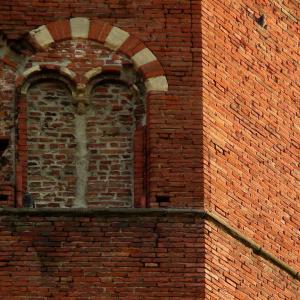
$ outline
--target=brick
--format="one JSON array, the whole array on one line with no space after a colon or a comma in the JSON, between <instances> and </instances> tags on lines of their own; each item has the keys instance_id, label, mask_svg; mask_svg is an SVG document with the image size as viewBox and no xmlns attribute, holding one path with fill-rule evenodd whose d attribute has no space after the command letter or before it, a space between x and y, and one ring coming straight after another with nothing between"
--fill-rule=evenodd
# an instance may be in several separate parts
<instances>
[{"instance_id":1,"label":"brick","mask_svg":"<svg viewBox=\"0 0 300 300\"><path fill-rule=\"evenodd\" d=\"M145 45L140 41L136 38L132 36L129 36L119 49L121 52L130 57L131 57L138 52L145 48Z\"/></svg>"},{"instance_id":2,"label":"brick","mask_svg":"<svg viewBox=\"0 0 300 300\"><path fill-rule=\"evenodd\" d=\"M71 39L71 35L70 22L66 20L61 20L63 21L58 21L47 24L47 27L50 33L54 40L55 41L61 41L69 39Z\"/></svg>"},{"instance_id":3,"label":"brick","mask_svg":"<svg viewBox=\"0 0 300 300\"><path fill-rule=\"evenodd\" d=\"M66 290L69 298L85 298L88 293L92 299L99 299L99 293L102 299L116 298L121 295L129 299L136 299L152 294L155 299L162 295L176 299L180 294L182 299L197 298L203 289L204 275L201 271L202 262L195 262L192 266L192 259L187 255L180 258L180 264L185 267L180 268L171 249L177 249L184 250L189 243L184 237L191 235L195 236L198 240L189 248L197 254L203 235L203 223L198 222L191 228L185 217L177 216L151 216L143 217L136 215L116 215L83 217L65 216L8 216L2 215L0 241L7 246L0 250L0 258L2 265L0 272L1 281L0 288L0 295L5 298L23 297L25 300L40 297L66 297ZM191 275L197 278L197 284L186 289L186 285ZM18 264L18 268L10 268L11 264ZM112 277L118 277L118 282L113 282ZM53 286L53 282L57 282L59 277L60 284ZM181 227L176 227L176 223L182 223ZM29 228L35 229L28 235ZM22 255L22 263L18 258ZM43 280L47 274L47 281ZM159 235L159 244L156 242ZM101 244L101 253L98 251ZM181 241L180 246L177 241ZM167 272L171 269L172 273Z\"/></svg>"},{"instance_id":4,"label":"brick","mask_svg":"<svg viewBox=\"0 0 300 300\"><path fill-rule=\"evenodd\" d=\"M23 206L23 194L29 186L40 207L72 206L76 181L72 167L76 158L73 126L76 102L66 97L68 89L57 90L52 84L65 76L63 67L69 69L68 85L78 86L85 97L81 104L88 113L98 113L88 120L88 149L93 149L89 172L90 180L88 207L125 207L134 202L136 207L206 209L214 212L296 270L299 266L298 228L299 222L297 183L298 146L297 123L298 106L294 100L300 97L297 83L299 54L298 48L299 32L296 22L299 6L295 1L273 1L272 5L246 0L231 1L230 7L226 1L125 1L106 0L91 4L83 1L30 1L9 5L4 0L0 4L0 41L2 52L0 64L0 136L11 136L12 129L17 123L17 154L13 156L13 146L0 159L0 193L5 199L0 202L1 207ZM178 216L170 218L114 216L114 221L105 215L80 222L78 214L69 218L64 215L50 218L41 215L39 221L33 221L30 215L12 220L12 213L1 217L0 299L86 299L88 293L91 299L199 299L298 299L299 285L297 280L256 254L211 223L199 227L199 220ZM30 88L32 99L15 98L24 79L21 72L41 64L40 80ZM89 17L90 29L86 40L87 26L80 38L72 39L69 17ZM53 39L45 38L37 49L32 49L26 40L30 31L44 24ZM103 46L113 26L131 33L127 38L113 40L114 44ZM140 94L146 98L131 111L125 111L129 99L138 98ZM156 60L145 62L145 57L134 56L146 48L155 53ZM82 85L88 82L87 73L100 79L95 87ZM43 168L53 175L34 174L41 159ZM17 189L14 180L13 157L17 158ZM144 145L138 129L140 124L145 124ZM104 89L109 80L118 87ZM130 167L133 177L122 176ZM124 88L131 85L134 97ZM154 78L167 77L168 93L166 82ZM265 16L265 24L261 25L262 10ZM143 81L148 87L148 93L143 91ZM170 199L164 203L157 200L166 197ZM124 91L120 92L120 79L123 83ZM18 112L12 110L15 99ZM135 196L129 201L128 191ZM127 125L133 128L123 132Z\"/></svg>"},{"instance_id":5,"label":"brick","mask_svg":"<svg viewBox=\"0 0 300 300\"><path fill-rule=\"evenodd\" d=\"M97 41L101 43L104 43L108 35L112 28L113 27L109 24L98 20L91 20L90 23L89 39Z\"/></svg>"},{"instance_id":6,"label":"brick","mask_svg":"<svg viewBox=\"0 0 300 300\"><path fill-rule=\"evenodd\" d=\"M164 71L162 67L158 61L156 59L155 61L145 64L140 67L140 71L141 71L145 79L147 79L151 77L158 77L164 75Z\"/></svg>"},{"instance_id":7,"label":"brick","mask_svg":"<svg viewBox=\"0 0 300 300\"><path fill-rule=\"evenodd\" d=\"M4 62L3 63L15 69L17 68L17 63L10 58L10 57L6 55L7 56L5 56L0 59Z\"/></svg>"}]
</instances>

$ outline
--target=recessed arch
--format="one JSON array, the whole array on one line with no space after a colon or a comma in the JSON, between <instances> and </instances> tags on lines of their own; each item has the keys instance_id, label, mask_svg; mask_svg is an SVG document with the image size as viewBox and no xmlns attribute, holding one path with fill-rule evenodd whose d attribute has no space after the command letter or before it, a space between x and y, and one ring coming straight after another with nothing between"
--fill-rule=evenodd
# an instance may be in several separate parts
<instances>
[{"instance_id":1,"label":"recessed arch","mask_svg":"<svg viewBox=\"0 0 300 300\"><path fill-rule=\"evenodd\" d=\"M25 193L29 193L33 200L37 200L33 187L35 183L33 179L37 174L38 170L45 169L41 162L41 158L46 155L44 149L47 139L49 143L57 144L57 126L63 127L62 131L65 136L60 136L61 143L69 146L75 143L71 124L73 121L75 113L73 108L74 104L73 98L76 86L73 80L53 69L48 69L32 68L24 78L23 83L19 88L18 96L16 99L16 107L18 107L18 113L16 116L17 132L16 145L17 152L16 163L16 172L17 176L16 185L16 198L17 206L21 208L24 204L23 201ZM64 153L65 157L61 165L71 165L73 159L70 153ZM63 199L74 189L65 187L60 190L66 193L62 198ZM52 172L51 164L47 162L47 168ZM42 182L46 184L45 177L49 178L49 174L44 176ZM60 151L57 151L57 155L60 155ZM64 181L56 181L60 183Z\"/></svg>"},{"instance_id":2,"label":"recessed arch","mask_svg":"<svg viewBox=\"0 0 300 300\"><path fill-rule=\"evenodd\" d=\"M140 106L143 106L143 117L139 118L139 122L135 124L138 126L142 126L146 125L146 117L147 119L146 110L146 99L145 88L144 84L137 79L135 80L128 79L128 74L122 76L122 72L118 73L107 73L103 72L93 77L88 81L86 89L86 93L87 97L91 97L94 89L98 86L108 83L112 83L119 84L126 86L132 95L135 103L139 103Z\"/></svg>"},{"instance_id":3,"label":"recessed arch","mask_svg":"<svg viewBox=\"0 0 300 300\"><path fill-rule=\"evenodd\" d=\"M86 133L87 147L89 150L89 161L86 200L89 206L95 205L105 207L131 207L140 201L140 195L143 191L138 181L140 168L136 168L139 153L136 144L142 140L135 137L143 128L143 123L142 119L145 118L145 100L134 87L132 83L121 80L117 73L113 74L102 74L93 79L87 86L87 94L89 99L89 103L86 115Z\"/></svg>"}]
</instances>

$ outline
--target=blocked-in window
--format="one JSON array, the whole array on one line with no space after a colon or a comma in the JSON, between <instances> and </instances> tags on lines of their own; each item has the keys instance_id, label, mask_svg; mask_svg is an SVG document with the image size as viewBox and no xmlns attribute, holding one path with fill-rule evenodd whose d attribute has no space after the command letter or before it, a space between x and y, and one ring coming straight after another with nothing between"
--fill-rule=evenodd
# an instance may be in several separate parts
<instances>
[{"instance_id":1,"label":"blocked-in window","mask_svg":"<svg viewBox=\"0 0 300 300\"><path fill-rule=\"evenodd\" d=\"M76 148L76 143L74 133L74 121L75 113L70 92L60 81L49 80L34 84L28 91L27 100L27 142L28 152L27 175L27 193L31 195L37 206L67 207L72 206L75 196L75 185L76 181L74 149Z\"/></svg>"},{"instance_id":2,"label":"blocked-in window","mask_svg":"<svg viewBox=\"0 0 300 300\"><path fill-rule=\"evenodd\" d=\"M76 101L67 86L60 81L51 79L38 82L32 85L28 91L27 98L27 145L28 149L27 172L26 195L31 197L37 207L70 207L74 206L107 207L132 207L134 202L134 178L135 174L134 149L136 134L136 128L142 124L145 116L145 106L143 100L133 87L129 86L123 82L111 79L99 81L90 89L85 110L79 113Z\"/></svg>"}]
</instances>

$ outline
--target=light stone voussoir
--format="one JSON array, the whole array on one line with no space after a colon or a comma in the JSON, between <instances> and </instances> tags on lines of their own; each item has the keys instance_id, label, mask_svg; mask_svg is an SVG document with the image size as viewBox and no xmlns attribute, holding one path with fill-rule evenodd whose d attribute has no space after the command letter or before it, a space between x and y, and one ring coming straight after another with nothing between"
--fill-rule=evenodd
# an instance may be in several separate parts
<instances>
[{"instance_id":1,"label":"light stone voussoir","mask_svg":"<svg viewBox=\"0 0 300 300\"><path fill-rule=\"evenodd\" d=\"M33 73L36 72L40 71L41 69L39 65L37 65L30 68L25 70L22 74L24 77L27 77Z\"/></svg>"},{"instance_id":2,"label":"light stone voussoir","mask_svg":"<svg viewBox=\"0 0 300 300\"><path fill-rule=\"evenodd\" d=\"M89 33L90 23L89 19L80 17L76 18L74 18L70 19L70 23L71 31L72 38L84 38L84 39L88 38Z\"/></svg>"},{"instance_id":3,"label":"light stone voussoir","mask_svg":"<svg viewBox=\"0 0 300 300\"><path fill-rule=\"evenodd\" d=\"M137 68L139 68L141 66L154 61L157 60L157 59L153 53L147 48L144 48L144 49L140 51L133 56L132 55L132 59L136 67Z\"/></svg>"},{"instance_id":4,"label":"light stone voussoir","mask_svg":"<svg viewBox=\"0 0 300 300\"><path fill-rule=\"evenodd\" d=\"M43 25L34 30L30 31L30 35L36 42L41 48L46 48L52 43L54 43L54 40L52 36L47 27L48 26Z\"/></svg>"},{"instance_id":5,"label":"light stone voussoir","mask_svg":"<svg viewBox=\"0 0 300 300\"><path fill-rule=\"evenodd\" d=\"M61 73L71 78L75 78L76 77L76 73L66 67L61 67L60 70Z\"/></svg>"},{"instance_id":6,"label":"light stone voussoir","mask_svg":"<svg viewBox=\"0 0 300 300\"><path fill-rule=\"evenodd\" d=\"M159 77L154 77L147 79L145 83L147 91L149 92L151 91L164 92L168 91L168 84L167 80L165 76L157 76Z\"/></svg>"},{"instance_id":7,"label":"light stone voussoir","mask_svg":"<svg viewBox=\"0 0 300 300\"><path fill-rule=\"evenodd\" d=\"M107 37L105 41L105 46L112 50L116 50L120 48L125 41L126 41L129 36L129 33L119 28L115 27L113 27Z\"/></svg>"},{"instance_id":8,"label":"light stone voussoir","mask_svg":"<svg viewBox=\"0 0 300 300\"><path fill-rule=\"evenodd\" d=\"M84 74L85 78L89 79L88 80L95 76L100 74L102 71L102 67L96 67L98 68L94 68L88 71Z\"/></svg>"}]
</instances>

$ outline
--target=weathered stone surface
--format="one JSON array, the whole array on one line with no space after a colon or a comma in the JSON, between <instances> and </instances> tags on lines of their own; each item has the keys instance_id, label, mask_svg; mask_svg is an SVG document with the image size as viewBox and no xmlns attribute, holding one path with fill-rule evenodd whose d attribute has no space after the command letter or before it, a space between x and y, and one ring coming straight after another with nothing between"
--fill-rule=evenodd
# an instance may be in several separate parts
<instances>
[{"instance_id":1,"label":"weathered stone surface","mask_svg":"<svg viewBox=\"0 0 300 300\"><path fill-rule=\"evenodd\" d=\"M89 33L89 29L90 23L89 19L80 17L78 18L74 18L70 19L70 23L71 31L72 38L87 38Z\"/></svg>"},{"instance_id":2,"label":"weathered stone surface","mask_svg":"<svg viewBox=\"0 0 300 300\"><path fill-rule=\"evenodd\" d=\"M147 91L149 92L151 91L164 92L168 91L168 84L165 76L160 76L158 77L153 77L148 79L145 83Z\"/></svg>"},{"instance_id":3,"label":"weathered stone surface","mask_svg":"<svg viewBox=\"0 0 300 300\"><path fill-rule=\"evenodd\" d=\"M136 67L138 68L143 65L153 61L157 60L157 59L153 53L147 48L144 48L144 49L135 54L132 58L133 61Z\"/></svg>"},{"instance_id":4,"label":"weathered stone surface","mask_svg":"<svg viewBox=\"0 0 300 300\"><path fill-rule=\"evenodd\" d=\"M36 65L30 68L25 70L22 74L24 77L28 77L30 75L41 70L40 66L38 65Z\"/></svg>"},{"instance_id":5,"label":"weathered stone surface","mask_svg":"<svg viewBox=\"0 0 300 300\"><path fill-rule=\"evenodd\" d=\"M71 78L75 78L76 77L76 73L69 69L70 68L65 67L61 67L60 70L61 73Z\"/></svg>"},{"instance_id":6,"label":"weathered stone surface","mask_svg":"<svg viewBox=\"0 0 300 300\"><path fill-rule=\"evenodd\" d=\"M84 75L88 80L95 76L100 74L102 71L102 67L96 67L98 68L94 68L85 73L85 75Z\"/></svg>"},{"instance_id":7,"label":"weathered stone surface","mask_svg":"<svg viewBox=\"0 0 300 300\"><path fill-rule=\"evenodd\" d=\"M75 196L74 207L86 207L86 192L87 188L88 170L88 165L89 161L87 145L86 128L86 115L80 115L76 114L74 122L75 124L76 152L75 150L76 172L76 189Z\"/></svg>"},{"instance_id":8,"label":"weathered stone surface","mask_svg":"<svg viewBox=\"0 0 300 300\"><path fill-rule=\"evenodd\" d=\"M34 30L31 31L30 34L41 48L45 48L49 46L50 44L54 42L54 40L52 36L47 27L48 26L43 25Z\"/></svg>"},{"instance_id":9,"label":"weathered stone surface","mask_svg":"<svg viewBox=\"0 0 300 300\"><path fill-rule=\"evenodd\" d=\"M125 41L129 36L129 34L123 30L117 27L113 27L106 39L105 44L105 46L112 50L117 50Z\"/></svg>"}]
</instances>

